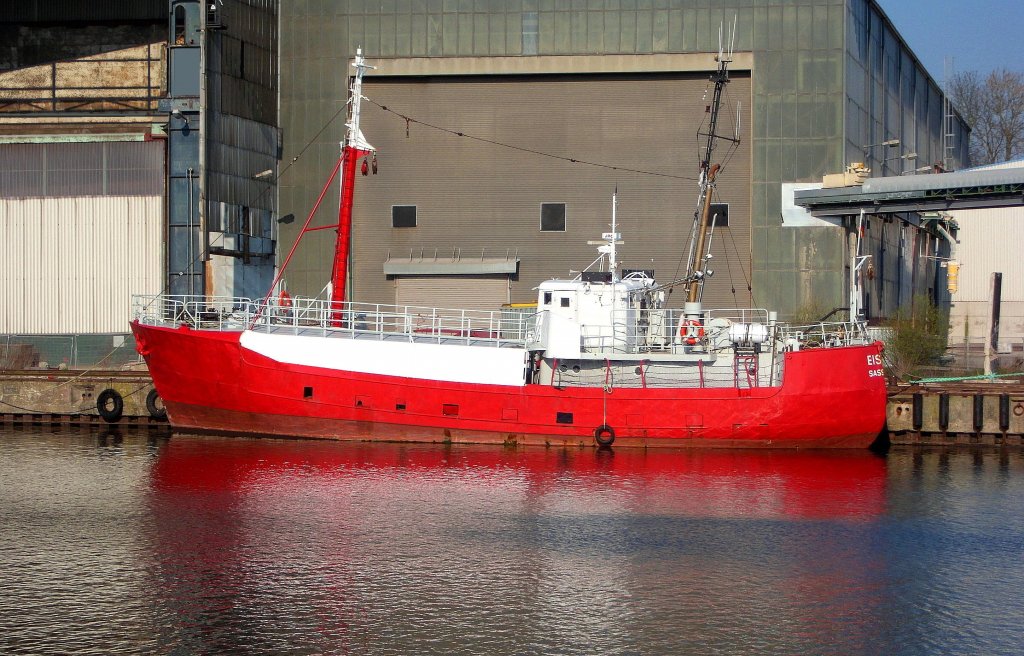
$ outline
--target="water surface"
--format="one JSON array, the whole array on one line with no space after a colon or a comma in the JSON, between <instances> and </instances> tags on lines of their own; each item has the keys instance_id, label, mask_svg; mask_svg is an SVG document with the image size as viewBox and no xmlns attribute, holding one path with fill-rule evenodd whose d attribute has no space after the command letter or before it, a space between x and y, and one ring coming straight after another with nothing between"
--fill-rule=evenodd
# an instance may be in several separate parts
<instances>
[{"instance_id":1,"label":"water surface","mask_svg":"<svg viewBox=\"0 0 1024 656\"><path fill-rule=\"evenodd\" d=\"M121 434L5 428L0 437L0 654L737 654L949 654L1024 653L1024 600L1024 457L1020 450L851 452L782 452L558 449L376 444Z\"/></svg>"}]
</instances>

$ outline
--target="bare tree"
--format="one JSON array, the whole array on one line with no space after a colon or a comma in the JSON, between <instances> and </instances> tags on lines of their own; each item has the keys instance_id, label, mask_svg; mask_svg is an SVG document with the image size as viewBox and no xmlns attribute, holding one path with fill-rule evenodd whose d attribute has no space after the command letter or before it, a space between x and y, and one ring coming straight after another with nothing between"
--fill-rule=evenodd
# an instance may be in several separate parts
<instances>
[{"instance_id":1,"label":"bare tree","mask_svg":"<svg viewBox=\"0 0 1024 656\"><path fill-rule=\"evenodd\" d=\"M970 150L973 165L988 164L1011 159L1024 154L1024 73L1001 69L991 73L984 79L976 72L957 73L949 82L947 92L955 107L972 128Z\"/></svg>"}]
</instances>

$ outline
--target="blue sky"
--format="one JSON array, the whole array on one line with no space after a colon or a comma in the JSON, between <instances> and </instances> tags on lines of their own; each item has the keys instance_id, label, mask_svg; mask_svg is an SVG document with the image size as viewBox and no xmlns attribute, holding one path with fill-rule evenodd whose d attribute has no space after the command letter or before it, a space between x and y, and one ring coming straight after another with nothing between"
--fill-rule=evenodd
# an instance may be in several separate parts
<instances>
[{"instance_id":1,"label":"blue sky","mask_svg":"<svg viewBox=\"0 0 1024 656\"><path fill-rule=\"evenodd\" d=\"M910 47L922 62L933 78L941 83L944 76L944 58L953 56L953 72L977 71L983 75L999 67L1024 73L1024 0L877 0Z\"/></svg>"}]
</instances>

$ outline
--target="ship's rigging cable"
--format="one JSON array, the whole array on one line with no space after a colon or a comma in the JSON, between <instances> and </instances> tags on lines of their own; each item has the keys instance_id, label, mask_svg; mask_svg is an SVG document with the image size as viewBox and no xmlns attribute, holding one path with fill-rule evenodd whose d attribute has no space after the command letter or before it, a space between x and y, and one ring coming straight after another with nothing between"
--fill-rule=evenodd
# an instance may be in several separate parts
<instances>
[{"instance_id":1,"label":"ship's rigging cable","mask_svg":"<svg viewBox=\"0 0 1024 656\"><path fill-rule=\"evenodd\" d=\"M738 304L736 297L737 291L733 274L733 259L735 259L736 263L739 268L747 287L748 295L751 290L742 259L737 247L733 231L727 229L726 232L732 245L732 251L736 258L730 258L730 252L723 237L722 251L730 284L730 292L733 298L733 302ZM720 202L720 198L717 193L717 188L714 192L714 199Z\"/></svg>"},{"instance_id":2,"label":"ship's rigging cable","mask_svg":"<svg viewBox=\"0 0 1024 656\"><path fill-rule=\"evenodd\" d=\"M389 107L364 96L363 99L379 108L385 112L393 114L403 120L406 124L413 123L455 136L517 151L567 162L617 171L682 180L697 181L697 177L687 176L623 167L554 154L481 137L429 123L401 113Z\"/></svg>"},{"instance_id":3,"label":"ship's rigging cable","mask_svg":"<svg viewBox=\"0 0 1024 656\"><path fill-rule=\"evenodd\" d=\"M749 302L751 305L755 305L754 296L752 288L752 276L748 278L746 266L745 268L740 257L740 253L736 244L735 237L731 231L728 231L729 237L732 244L733 250L740 262L740 270L743 276L746 286L748 292Z\"/></svg>"}]
</instances>

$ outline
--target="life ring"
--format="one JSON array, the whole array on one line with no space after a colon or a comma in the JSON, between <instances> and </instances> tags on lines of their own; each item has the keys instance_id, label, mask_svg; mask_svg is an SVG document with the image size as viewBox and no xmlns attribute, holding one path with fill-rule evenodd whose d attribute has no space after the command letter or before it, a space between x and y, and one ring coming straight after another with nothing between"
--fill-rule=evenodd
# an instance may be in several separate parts
<instances>
[{"instance_id":1,"label":"life ring","mask_svg":"<svg viewBox=\"0 0 1024 656\"><path fill-rule=\"evenodd\" d=\"M99 415L108 423L114 423L120 420L122 416L124 407L124 402L122 397L116 390L108 388L103 391L98 395L96 404Z\"/></svg>"},{"instance_id":2,"label":"life ring","mask_svg":"<svg viewBox=\"0 0 1024 656\"><path fill-rule=\"evenodd\" d=\"M146 406L151 418L159 420L165 420L167 417L167 411L157 390L154 388L151 389L146 398Z\"/></svg>"},{"instance_id":3,"label":"life ring","mask_svg":"<svg viewBox=\"0 0 1024 656\"><path fill-rule=\"evenodd\" d=\"M291 295L284 289L279 295L278 304L283 310L287 311L291 309L293 305L293 301Z\"/></svg>"},{"instance_id":4,"label":"life ring","mask_svg":"<svg viewBox=\"0 0 1024 656\"><path fill-rule=\"evenodd\" d=\"M696 345L700 339L704 337L705 333L703 325L699 321L692 319L685 319L679 323L679 335L683 342L688 345Z\"/></svg>"},{"instance_id":5,"label":"life ring","mask_svg":"<svg viewBox=\"0 0 1024 656\"><path fill-rule=\"evenodd\" d=\"M599 446L604 447L611 446L615 439L615 434L613 429L609 425L605 424L596 428L594 432L595 440Z\"/></svg>"}]
</instances>

